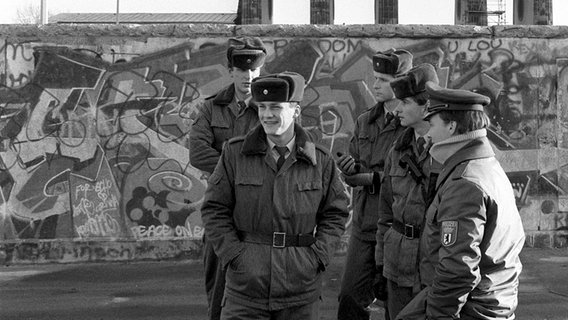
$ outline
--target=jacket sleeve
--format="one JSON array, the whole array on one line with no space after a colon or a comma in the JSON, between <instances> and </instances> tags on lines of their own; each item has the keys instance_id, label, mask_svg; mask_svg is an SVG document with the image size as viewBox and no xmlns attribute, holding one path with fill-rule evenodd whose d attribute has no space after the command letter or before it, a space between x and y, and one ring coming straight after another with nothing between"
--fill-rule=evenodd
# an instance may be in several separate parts
<instances>
[{"instance_id":1,"label":"jacket sleeve","mask_svg":"<svg viewBox=\"0 0 568 320\"><path fill-rule=\"evenodd\" d=\"M391 148L386 158L384 176L380 186L378 212L378 219L377 223L378 227L376 237L377 244L375 248L375 262L377 266L384 264L384 234L388 231L392 224L393 218L392 206L393 200L393 196L391 179L389 174L392 164L393 147Z\"/></svg>"},{"instance_id":2,"label":"jacket sleeve","mask_svg":"<svg viewBox=\"0 0 568 320\"><path fill-rule=\"evenodd\" d=\"M220 153L213 148L214 138L214 134L211 125L212 114L211 113L211 101L206 101L198 108L199 110L191 129L189 141L190 149L190 161L191 165L200 170L210 173L212 173L220 157Z\"/></svg>"},{"instance_id":3,"label":"jacket sleeve","mask_svg":"<svg viewBox=\"0 0 568 320\"><path fill-rule=\"evenodd\" d=\"M204 223L206 239L212 243L215 253L220 257L222 265L225 266L243 250L243 245L238 238L233 218L233 212L235 203L234 188L234 174L229 157L230 152L227 143L222 150L221 159L208 180L208 186L205 192L204 199L201 210L202 218Z\"/></svg>"},{"instance_id":4,"label":"jacket sleeve","mask_svg":"<svg viewBox=\"0 0 568 320\"><path fill-rule=\"evenodd\" d=\"M334 254L336 244L345 229L345 224L349 214L348 209L348 196L344 185L340 179L338 170L333 159L329 157L322 170L324 176L322 180L324 184L324 196L320 204L316 217L316 234L315 232L316 241L312 246L321 263L324 268L329 264L330 259Z\"/></svg>"},{"instance_id":5,"label":"jacket sleeve","mask_svg":"<svg viewBox=\"0 0 568 320\"><path fill-rule=\"evenodd\" d=\"M360 164L360 156L358 140L359 132L359 119L357 119L356 123L355 121L355 126L353 134L351 137L349 147L349 152L355 161L355 162Z\"/></svg>"},{"instance_id":6,"label":"jacket sleeve","mask_svg":"<svg viewBox=\"0 0 568 320\"><path fill-rule=\"evenodd\" d=\"M438 263L435 269L435 274L427 301L427 315L432 319L454 319L459 318L460 313L470 293L481 281L479 266L481 258L480 246L484 233L486 218L486 204L485 193L475 184L464 179L458 179L450 182L441 195L437 216L437 222L440 231L438 259Z\"/></svg>"}]
</instances>

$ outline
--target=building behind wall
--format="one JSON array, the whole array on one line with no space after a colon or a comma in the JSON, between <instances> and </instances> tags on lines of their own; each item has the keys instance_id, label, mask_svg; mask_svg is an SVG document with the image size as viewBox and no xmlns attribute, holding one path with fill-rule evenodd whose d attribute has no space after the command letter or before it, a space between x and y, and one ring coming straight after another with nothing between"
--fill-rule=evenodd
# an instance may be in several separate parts
<instances>
[{"instance_id":1,"label":"building behind wall","mask_svg":"<svg viewBox=\"0 0 568 320\"><path fill-rule=\"evenodd\" d=\"M472 25L487 26L487 0L455 0L455 25Z\"/></svg>"},{"instance_id":2,"label":"building behind wall","mask_svg":"<svg viewBox=\"0 0 568 320\"><path fill-rule=\"evenodd\" d=\"M310 24L334 24L334 0L310 0Z\"/></svg>"},{"instance_id":3,"label":"building behind wall","mask_svg":"<svg viewBox=\"0 0 568 320\"><path fill-rule=\"evenodd\" d=\"M375 24L398 24L398 0L375 0Z\"/></svg>"},{"instance_id":4,"label":"building behind wall","mask_svg":"<svg viewBox=\"0 0 568 320\"><path fill-rule=\"evenodd\" d=\"M273 10L273 0L239 0L237 24L272 24Z\"/></svg>"},{"instance_id":5,"label":"building behind wall","mask_svg":"<svg viewBox=\"0 0 568 320\"><path fill-rule=\"evenodd\" d=\"M552 12L552 0L514 0L513 20L513 24L518 25L553 25Z\"/></svg>"}]
</instances>

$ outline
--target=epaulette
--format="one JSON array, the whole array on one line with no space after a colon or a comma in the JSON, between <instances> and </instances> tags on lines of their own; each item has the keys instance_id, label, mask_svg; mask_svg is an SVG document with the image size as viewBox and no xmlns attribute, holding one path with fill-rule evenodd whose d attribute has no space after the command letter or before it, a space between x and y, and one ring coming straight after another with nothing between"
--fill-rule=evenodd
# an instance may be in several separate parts
<instances>
[{"instance_id":1,"label":"epaulette","mask_svg":"<svg viewBox=\"0 0 568 320\"><path fill-rule=\"evenodd\" d=\"M360 119L358 118L362 119L365 119L365 117L368 118L370 117L370 113L373 108L371 108L366 110L362 112L361 112L357 118Z\"/></svg>"},{"instance_id":2,"label":"epaulette","mask_svg":"<svg viewBox=\"0 0 568 320\"><path fill-rule=\"evenodd\" d=\"M313 142L316 148L317 149L323 152L324 153L331 154L331 152L327 147L322 144L318 142Z\"/></svg>"},{"instance_id":3,"label":"epaulette","mask_svg":"<svg viewBox=\"0 0 568 320\"><path fill-rule=\"evenodd\" d=\"M457 180L462 178L465 171L466 171L468 163L468 161L464 161L466 162L459 163L452 172L450 177L451 177L452 180Z\"/></svg>"}]
</instances>

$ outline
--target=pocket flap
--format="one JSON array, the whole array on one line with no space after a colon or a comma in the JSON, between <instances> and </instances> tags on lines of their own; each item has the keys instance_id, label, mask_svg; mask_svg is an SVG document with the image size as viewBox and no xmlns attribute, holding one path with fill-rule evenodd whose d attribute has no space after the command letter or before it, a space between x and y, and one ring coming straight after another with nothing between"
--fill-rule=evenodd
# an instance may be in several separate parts
<instances>
[{"instance_id":1,"label":"pocket flap","mask_svg":"<svg viewBox=\"0 0 568 320\"><path fill-rule=\"evenodd\" d=\"M318 190L322 188L322 184L321 181L307 181L301 182L301 181L297 183L299 192L300 191L317 190Z\"/></svg>"},{"instance_id":2,"label":"pocket flap","mask_svg":"<svg viewBox=\"0 0 568 320\"><path fill-rule=\"evenodd\" d=\"M216 112L212 114L211 124L211 127L222 128L229 128L229 124L227 120L223 117L223 115L217 112Z\"/></svg>"},{"instance_id":3,"label":"pocket flap","mask_svg":"<svg viewBox=\"0 0 568 320\"><path fill-rule=\"evenodd\" d=\"M408 170L407 168L403 168L399 166L392 166L390 171L389 174L390 176L397 177L403 177L407 175L408 174Z\"/></svg>"},{"instance_id":4,"label":"pocket flap","mask_svg":"<svg viewBox=\"0 0 568 320\"><path fill-rule=\"evenodd\" d=\"M261 186L263 183L263 177L261 176L237 176L234 182L238 185L250 185Z\"/></svg>"}]
</instances>

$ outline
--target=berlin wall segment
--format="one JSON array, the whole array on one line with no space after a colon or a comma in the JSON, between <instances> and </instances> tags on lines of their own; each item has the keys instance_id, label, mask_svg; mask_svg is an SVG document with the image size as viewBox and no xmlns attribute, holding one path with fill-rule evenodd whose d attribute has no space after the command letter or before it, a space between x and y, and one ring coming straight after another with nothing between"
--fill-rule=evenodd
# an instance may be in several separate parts
<instances>
[{"instance_id":1,"label":"berlin wall segment","mask_svg":"<svg viewBox=\"0 0 568 320\"><path fill-rule=\"evenodd\" d=\"M191 166L188 144L193 116L199 103L229 83L225 54L227 38L236 34L260 35L269 50L264 72L294 71L303 75L308 82L302 107L301 125L319 130L324 144L334 153L346 150L356 117L375 102L372 92L373 75L368 65L374 52L392 47L407 49L414 54L415 64L426 62L435 65L441 83L448 87L472 90L488 95L493 100L486 110L492 121L489 137L515 191L530 246L565 246L568 228L567 129L567 40L561 36L563 29L539 27L509 29L426 26L419 27L329 26L325 28L274 26L227 29L219 26L199 27L199 33L190 27L172 28L89 26L85 37L79 27L39 28L6 26L0 37L0 219L0 248L7 262L122 260L179 256L170 250L198 250L203 229L199 211L207 181L204 174ZM184 247L175 245L164 252L163 245L156 245L156 253L139 255L135 245L123 244L137 241L148 243L188 242ZM340 254L346 251L348 230L337 249ZM77 243L76 248L53 245L53 241Z\"/></svg>"}]
</instances>

